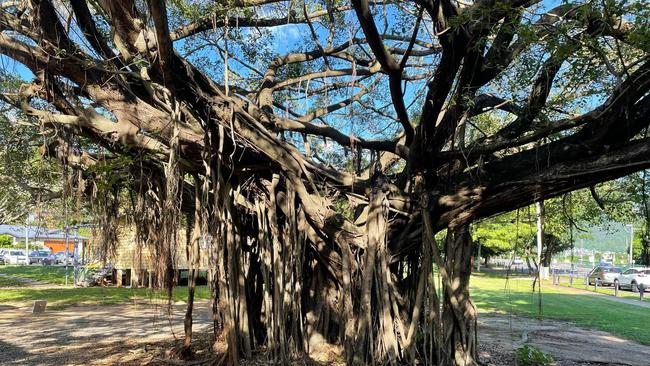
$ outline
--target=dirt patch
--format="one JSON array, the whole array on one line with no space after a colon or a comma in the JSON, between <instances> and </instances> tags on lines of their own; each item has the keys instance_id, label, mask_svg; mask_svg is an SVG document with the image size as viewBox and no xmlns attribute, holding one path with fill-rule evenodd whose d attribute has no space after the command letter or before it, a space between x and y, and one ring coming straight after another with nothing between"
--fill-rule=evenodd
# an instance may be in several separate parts
<instances>
[{"instance_id":1,"label":"dirt patch","mask_svg":"<svg viewBox=\"0 0 650 366\"><path fill-rule=\"evenodd\" d=\"M650 358L650 347L631 341L620 338L605 332L580 328L571 323L558 321L548 320L539 321L534 319L512 316L494 315L482 315L479 319L478 333L482 359L490 364L499 365L514 365L514 351L524 344L532 345L553 356L556 360L558 365L615 365L648 366ZM492 354L497 355L492 361Z\"/></svg>"},{"instance_id":2,"label":"dirt patch","mask_svg":"<svg viewBox=\"0 0 650 366\"><path fill-rule=\"evenodd\" d=\"M211 308L206 300L195 303L194 324L194 358L187 363L179 360L174 355L182 341L185 304L175 304L170 317L166 303L145 303L108 306L81 306L69 307L62 311L49 311L43 314L31 315L29 307L1 306L0 311L0 365L38 366L43 365L198 365L214 364L223 358L223 352L227 348L221 339L216 345L217 349L212 349L213 341L211 317ZM295 360L292 365L345 365L341 360L341 347L333 345L324 345L311 355ZM251 360L242 360L241 365L269 365L267 354L255 353Z\"/></svg>"},{"instance_id":3,"label":"dirt patch","mask_svg":"<svg viewBox=\"0 0 650 366\"><path fill-rule=\"evenodd\" d=\"M130 365L157 364L156 359L164 356L165 351L172 348L183 335L182 322L185 306L181 304L174 306L170 317L165 303L133 304L114 306L82 306L70 307L63 311L50 311L43 314L31 315L28 308L3 309L0 313L0 365ZM209 335L210 311L206 302L196 303L195 328L197 335Z\"/></svg>"},{"instance_id":4,"label":"dirt patch","mask_svg":"<svg viewBox=\"0 0 650 366\"><path fill-rule=\"evenodd\" d=\"M63 311L49 311L43 314L31 315L28 308L3 305L0 310L0 365L157 365L184 364L174 360L169 361L169 351L179 344L183 336L182 320L185 308L184 304L175 304L170 317L165 302L157 303L135 303L112 306L82 306L70 307ZM570 323L545 320L541 322L532 319L500 315L481 315L479 322L479 352L481 360L490 365L515 365L514 351L525 343L533 345L552 355L560 366L615 365L647 366L650 358L650 347L616 337L604 332L581 329ZM214 361L221 356L209 349L212 343L210 307L206 301L196 303L195 320L196 360ZM340 346L328 346L295 364L304 365L343 365ZM260 354L242 364L254 365L267 363L265 354Z\"/></svg>"}]
</instances>

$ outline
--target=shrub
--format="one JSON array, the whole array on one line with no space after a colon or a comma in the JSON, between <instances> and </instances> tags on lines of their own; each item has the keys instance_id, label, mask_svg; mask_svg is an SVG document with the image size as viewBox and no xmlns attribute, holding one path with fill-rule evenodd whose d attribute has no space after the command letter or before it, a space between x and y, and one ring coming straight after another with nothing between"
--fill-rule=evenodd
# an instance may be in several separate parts
<instances>
[{"instance_id":1,"label":"shrub","mask_svg":"<svg viewBox=\"0 0 650 366\"><path fill-rule=\"evenodd\" d=\"M0 235L0 248L9 248L13 247L13 240L10 236L6 235Z\"/></svg>"},{"instance_id":2,"label":"shrub","mask_svg":"<svg viewBox=\"0 0 650 366\"><path fill-rule=\"evenodd\" d=\"M525 345L517 349L516 355L518 363L518 365L527 366L544 366L552 364L554 361L553 357L543 352L537 348L529 345Z\"/></svg>"}]
</instances>

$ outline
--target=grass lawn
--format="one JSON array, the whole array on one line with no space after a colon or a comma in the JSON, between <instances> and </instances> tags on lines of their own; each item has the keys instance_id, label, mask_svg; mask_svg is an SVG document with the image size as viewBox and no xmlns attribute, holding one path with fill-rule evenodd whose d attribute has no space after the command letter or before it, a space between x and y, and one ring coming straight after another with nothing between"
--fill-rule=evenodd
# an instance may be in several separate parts
<instances>
[{"instance_id":1,"label":"grass lawn","mask_svg":"<svg viewBox=\"0 0 650 366\"><path fill-rule=\"evenodd\" d=\"M4 266L0 266L0 274L30 279L45 283L61 285L65 285L65 267L61 266L49 266L35 265L25 266L8 265ZM72 280L74 275L74 271L72 266L68 266L68 276L69 284L72 284Z\"/></svg>"},{"instance_id":2,"label":"grass lawn","mask_svg":"<svg viewBox=\"0 0 650 366\"><path fill-rule=\"evenodd\" d=\"M68 306L81 304L102 305L106 305L117 304L135 300L146 301L158 301L167 298L163 291L144 288L136 289L108 287L94 287L90 288L62 288L40 289L29 288L15 289L0 289L0 304L6 304L30 302L34 300L48 300L48 309L60 309ZM187 287L176 287L173 292L173 301L185 301L187 298ZM195 296L196 299L205 299L209 298L209 290L207 286L197 286Z\"/></svg>"},{"instance_id":3,"label":"grass lawn","mask_svg":"<svg viewBox=\"0 0 650 366\"><path fill-rule=\"evenodd\" d=\"M23 303L29 303L34 300L47 300L49 309L58 309L77 304L95 304L99 305L118 304L134 300L147 301L157 301L166 299L166 295L161 291L144 288L136 289L108 287L72 288L73 275L73 269L70 265L68 269L69 287L53 288L33 288L9 278L0 277L0 287L18 286L23 288L9 289L0 289L0 304ZM11 276L36 280L40 282L61 285L65 285L65 267L59 266L47 266L34 265L30 266L0 266L0 274ZM173 301L185 301L187 297L187 287L176 287L173 292ZM209 299L209 291L207 286L198 286L195 295L197 299Z\"/></svg>"},{"instance_id":4,"label":"grass lawn","mask_svg":"<svg viewBox=\"0 0 650 366\"><path fill-rule=\"evenodd\" d=\"M616 302L606 299L589 295L577 294L570 289L545 283L542 287L541 296L542 301L541 318L570 321L582 327L606 331L626 339L634 340L644 344L650 345L650 332L648 326L650 315L650 309L643 307ZM473 275L471 281L471 291L472 297L481 313L488 313L493 312L531 317L540 316L538 309L539 294L531 292L531 280L511 278L508 282L502 277L480 273Z\"/></svg>"},{"instance_id":5,"label":"grass lawn","mask_svg":"<svg viewBox=\"0 0 650 366\"><path fill-rule=\"evenodd\" d=\"M2 277L0 277L0 287L12 287L19 286L23 285L23 284L10 278Z\"/></svg>"}]
</instances>

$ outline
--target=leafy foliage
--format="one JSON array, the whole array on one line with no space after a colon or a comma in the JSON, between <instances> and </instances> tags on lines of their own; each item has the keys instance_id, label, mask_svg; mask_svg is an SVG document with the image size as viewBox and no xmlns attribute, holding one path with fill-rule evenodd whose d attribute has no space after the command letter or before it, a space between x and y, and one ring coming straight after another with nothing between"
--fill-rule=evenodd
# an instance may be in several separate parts
<instances>
[{"instance_id":1,"label":"leafy foliage","mask_svg":"<svg viewBox=\"0 0 650 366\"><path fill-rule=\"evenodd\" d=\"M0 248L6 248L13 247L13 240L10 236L6 235L0 235Z\"/></svg>"},{"instance_id":2,"label":"leafy foliage","mask_svg":"<svg viewBox=\"0 0 650 366\"><path fill-rule=\"evenodd\" d=\"M527 344L517 349L516 353L518 365L527 366L544 366L552 364L555 361L551 355L545 353L536 347Z\"/></svg>"}]
</instances>

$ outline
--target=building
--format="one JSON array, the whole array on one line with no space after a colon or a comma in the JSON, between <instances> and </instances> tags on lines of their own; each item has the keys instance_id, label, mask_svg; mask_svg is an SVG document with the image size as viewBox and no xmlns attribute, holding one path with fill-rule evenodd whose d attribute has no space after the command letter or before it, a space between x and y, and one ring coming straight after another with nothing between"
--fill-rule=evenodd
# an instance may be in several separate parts
<instances>
[{"instance_id":1,"label":"building","mask_svg":"<svg viewBox=\"0 0 650 366\"><path fill-rule=\"evenodd\" d=\"M118 244L116 250L116 257L111 259L111 263L113 267L113 277L117 286L123 285L136 287L145 286L153 286L152 282L155 278L156 266L155 260L147 248L137 249L135 234L135 228L131 225L120 225ZM177 270L176 279L177 283L186 283L187 277L188 265L186 251L186 232L184 228L179 228L178 237L178 241L174 256L174 266ZM209 254L206 246L203 242L200 246L199 266L200 272L200 276L205 277L205 272L207 272ZM201 283L201 279L196 283Z\"/></svg>"},{"instance_id":2,"label":"building","mask_svg":"<svg viewBox=\"0 0 650 366\"><path fill-rule=\"evenodd\" d=\"M12 238L14 246L19 247L24 246L26 237L30 246L39 246L54 253L66 251L66 237L65 230L59 229L49 229L38 226L30 226L0 225L0 235L6 235ZM77 249L78 253L83 253L89 239L79 235L70 230L67 237L68 243L68 249L71 254L74 250L75 240L77 243Z\"/></svg>"}]
</instances>

